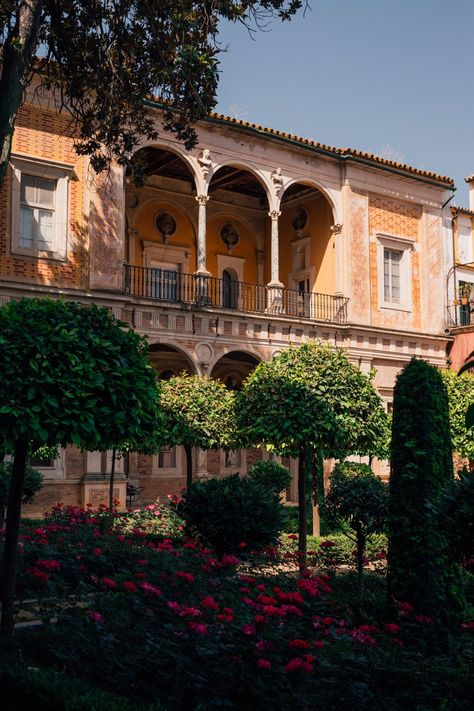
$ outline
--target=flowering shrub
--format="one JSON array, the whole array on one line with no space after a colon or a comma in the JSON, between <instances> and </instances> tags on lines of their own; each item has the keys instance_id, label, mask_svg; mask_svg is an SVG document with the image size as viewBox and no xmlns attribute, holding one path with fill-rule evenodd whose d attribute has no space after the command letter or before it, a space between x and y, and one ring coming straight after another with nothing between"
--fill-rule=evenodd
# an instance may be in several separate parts
<instances>
[{"instance_id":1,"label":"flowering shrub","mask_svg":"<svg viewBox=\"0 0 474 711\"><path fill-rule=\"evenodd\" d=\"M429 667L408 647L414 630L431 624L406 602L400 603L399 614L392 619L359 621L338 603L332 592L336 578L318 570L297 578L295 561L274 549L261 552L258 557L249 553L244 564L232 555L216 556L214 552L194 540L158 536L132 524L135 514L128 514L126 527L119 526L121 517L62 506L46 518L41 526L24 527L21 543L19 588L24 600L34 600L32 609L46 620L53 616L59 621L21 638L33 663L49 664L147 704L159 699L167 708L180 710L221 708L282 710L298 708L365 709L414 710L413 698L420 702L418 708L435 709L452 691L462 699L474 690L472 680L463 687L455 675L451 681L446 669ZM469 640L474 634L467 621L460 631ZM463 674L462 659L455 673ZM445 708L462 709L470 706L454 705Z\"/></svg>"}]
</instances>

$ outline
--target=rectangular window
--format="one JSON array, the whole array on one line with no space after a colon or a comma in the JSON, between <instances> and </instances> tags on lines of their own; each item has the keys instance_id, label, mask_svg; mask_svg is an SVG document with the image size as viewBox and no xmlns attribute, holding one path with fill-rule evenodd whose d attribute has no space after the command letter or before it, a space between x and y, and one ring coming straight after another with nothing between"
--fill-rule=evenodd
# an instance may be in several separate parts
<instances>
[{"instance_id":1,"label":"rectangular window","mask_svg":"<svg viewBox=\"0 0 474 711\"><path fill-rule=\"evenodd\" d=\"M384 248L384 298L385 302L397 303L401 302L400 293L401 264L403 252L401 251Z\"/></svg>"},{"instance_id":2,"label":"rectangular window","mask_svg":"<svg viewBox=\"0 0 474 711\"><path fill-rule=\"evenodd\" d=\"M54 251L55 197L56 181L37 177L22 173L20 190L19 247L40 251Z\"/></svg>"},{"instance_id":3,"label":"rectangular window","mask_svg":"<svg viewBox=\"0 0 474 711\"><path fill-rule=\"evenodd\" d=\"M162 449L158 455L158 469L172 469L176 468L176 446L172 446L174 447Z\"/></svg>"}]
</instances>

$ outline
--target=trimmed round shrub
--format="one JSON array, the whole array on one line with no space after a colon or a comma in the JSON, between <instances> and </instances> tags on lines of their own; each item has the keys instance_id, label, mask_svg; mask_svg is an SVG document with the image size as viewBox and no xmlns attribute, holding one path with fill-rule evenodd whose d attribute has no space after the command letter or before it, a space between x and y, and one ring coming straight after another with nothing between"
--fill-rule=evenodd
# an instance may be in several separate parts
<instances>
[{"instance_id":1,"label":"trimmed round shrub","mask_svg":"<svg viewBox=\"0 0 474 711\"><path fill-rule=\"evenodd\" d=\"M241 478L236 474L220 479L214 479L194 483L184 492L182 501L178 504L178 514L184 519L187 531L214 549L219 558L226 554L240 554L272 544L278 536L284 525L285 516L283 507L279 502L278 495L266 489L258 483L249 478Z\"/></svg>"},{"instance_id":2,"label":"trimmed round shrub","mask_svg":"<svg viewBox=\"0 0 474 711\"><path fill-rule=\"evenodd\" d=\"M247 474L248 478L259 484L264 488L274 493L279 494L285 490L291 485L292 477L288 468L278 462L272 461L259 461L252 465Z\"/></svg>"}]
</instances>

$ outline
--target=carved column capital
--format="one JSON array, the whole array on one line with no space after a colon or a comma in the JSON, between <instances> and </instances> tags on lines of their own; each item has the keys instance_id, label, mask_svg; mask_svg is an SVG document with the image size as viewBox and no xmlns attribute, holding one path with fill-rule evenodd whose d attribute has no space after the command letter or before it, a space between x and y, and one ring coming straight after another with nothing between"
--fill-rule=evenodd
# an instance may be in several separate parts
<instances>
[{"instance_id":1,"label":"carved column capital","mask_svg":"<svg viewBox=\"0 0 474 711\"><path fill-rule=\"evenodd\" d=\"M195 198L199 205L206 205L209 199L209 196L207 195L197 195Z\"/></svg>"},{"instance_id":2,"label":"carved column capital","mask_svg":"<svg viewBox=\"0 0 474 711\"><path fill-rule=\"evenodd\" d=\"M344 226L340 223L337 223L333 225L332 224L331 229L334 235L341 234L343 227Z\"/></svg>"},{"instance_id":3,"label":"carved column capital","mask_svg":"<svg viewBox=\"0 0 474 711\"><path fill-rule=\"evenodd\" d=\"M268 212L268 216L273 220L271 221L277 221L280 216L281 216L281 212L276 210L275 210Z\"/></svg>"},{"instance_id":4,"label":"carved column capital","mask_svg":"<svg viewBox=\"0 0 474 711\"><path fill-rule=\"evenodd\" d=\"M210 172L212 168L212 162L211 155L209 149L203 149L199 157L198 158L198 162L201 168L202 173L205 179Z\"/></svg>"}]
</instances>

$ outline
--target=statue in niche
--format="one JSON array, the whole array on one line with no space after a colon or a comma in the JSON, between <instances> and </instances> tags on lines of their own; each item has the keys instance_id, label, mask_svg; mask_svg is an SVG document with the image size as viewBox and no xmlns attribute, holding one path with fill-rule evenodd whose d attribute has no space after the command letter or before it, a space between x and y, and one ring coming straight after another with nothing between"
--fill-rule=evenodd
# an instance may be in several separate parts
<instances>
[{"instance_id":1,"label":"statue in niche","mask_svg":"<svg viewBox=\"0 0 474 711\"><path fill-rule=\"evenodd\" d=\"M168 244L170 238L176 231L176 227L177 227L175 218L167 212L162 212L158 214L155 220L155 225L158 230L163 236L164 243Z\"/></svg>"},{"instance_id":2,"label":"statue in niche","mask_svg":"<svg viewBox=\"0 0 474 711\"><path fill-rule=\"evenodd\" d=\"M271 179L274 186L276 196L279 196L282 190L283 186L283 179L281 173L281 168L279 167L272 171L271 175Z\"/></svg>"},{"instance_id":3,"label":"statue in niche","mask_svg":"<svg viewBox=\"0 0 474 711\"><path fill-rule=\"evenodd\" d=\"M198 159L204 177L207 177L212 167L212 161L209 149L203 149L201 156Z\"/></svg>"},{"instance_id":4,"label":"statue in niche","mask_svg":"<svg viewBox=\"0 0 474 711\"><path fill-rule=\"evenodd\" d=\"M220 231L220 235L223 242L226 246L230 255L232 251L238 243L240 238L237 229L230 223L225 223L222 227Z\"/></svg>"},{"instance_id":5,"label":"statue in niche","mask_svg":"<svg viewBox=\"0 0 474 711\"><path fill-rule=\"evenodd\" d=\"M304 230L308 223L308 215L307 210L303 207L299 207L296 211L293 218L292 225L297 234L301 233Z\"/></svg>"}]
</instances>

